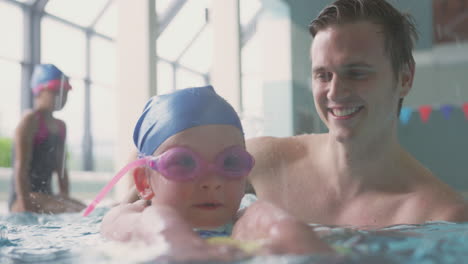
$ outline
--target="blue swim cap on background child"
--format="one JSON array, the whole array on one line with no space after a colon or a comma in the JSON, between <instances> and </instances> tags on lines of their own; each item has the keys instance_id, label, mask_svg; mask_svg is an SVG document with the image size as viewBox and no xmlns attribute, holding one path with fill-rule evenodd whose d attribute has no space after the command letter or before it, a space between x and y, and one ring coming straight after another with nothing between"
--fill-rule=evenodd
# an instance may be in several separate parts
<instances>
[{"instance_id":1,"label":"blue swim cap on background child","mask_svg":"<svg viewBox=\"0 0 468 264\"><path fill-rule=\"evenodd\" d=\"M63 85L63 88L69 90L72 88L68 81L68 77L66 77L62 71L58 69L55 65L51 64L40 64L35 66L31 79L30 85L34 95L36 95L41 91L45 89L54 91L59 90Z\"/></svg>"},{"instance_id":2,"label":"blue swim cap on background child","mask_svg":"<svg viewBox=\"0 0 468 264\"><path fill-rule=\"evenodd\" d=\"M135 127L133 136L135 144L141 154L148 155L152 155L157 148L167 139L173 135L187 129L198 126L207 125L231 125L239 129L243 133L242 125L237 114L231 105L224 99L215 92L213 86L206 86L204 87L197 87L178 90L172 93L153 97L148 101Z\"/></svg>"}]
</instances>

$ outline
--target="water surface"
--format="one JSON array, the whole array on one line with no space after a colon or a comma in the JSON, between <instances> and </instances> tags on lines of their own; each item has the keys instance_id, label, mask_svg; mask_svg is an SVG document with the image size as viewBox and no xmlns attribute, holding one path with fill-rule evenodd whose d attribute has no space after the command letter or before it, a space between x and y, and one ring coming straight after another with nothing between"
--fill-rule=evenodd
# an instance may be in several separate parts
<instances>
[{"instance_id":1,"label":"water surface","mask_svg":"<svg viewBox=\"0 0 468 264\"><path fill-rule=\"evenodd\" d=\"M167 263L167 260L154 261L154 257L157 253L154 249L133 244L124 244L107 241L100 236L99 231L100 222L107 209L103 207L96 209L90 217L83 217L79 214L42 215L29 213L11 214L0 214L0 263L4 264L15 263L49 263L53 264L64 263ZM420 264L431 263L465 263L468 258L468 223L431 222L423 225L404 225L394 226L378 230L362 231L349 228L311 225L311 227L320 232L323 239L339 250L340 254L332 256L286 256L254 257L234 262L246 264L257 263L416 263Z\"/></svg>"}]
</instances>

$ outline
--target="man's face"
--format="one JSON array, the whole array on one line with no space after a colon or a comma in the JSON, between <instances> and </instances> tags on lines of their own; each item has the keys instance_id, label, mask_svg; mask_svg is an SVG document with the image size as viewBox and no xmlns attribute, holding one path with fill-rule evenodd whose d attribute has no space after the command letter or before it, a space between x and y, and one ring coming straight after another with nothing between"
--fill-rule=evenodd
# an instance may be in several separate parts
<instances>
[{"instance_id":1,"label":"man's face","mask_svg":"<svg viewBox=\"0 0 468 264\"><path fill-rule=\"evenodd\" d=\"M358 137L362 138L379 137L387 133L393 133L397 118L397 108L399 99L407 93L410 87L411 81L407 81L409 76L396 79L392 69L391 61L384 48L384 36L379 26L368 22L358 22L349 24L331 26L320 31L316 34L311 48L312 70L312 82L315 106L322 120L327 126L331 134L342 142Z\"/></svg>"}]
</instances>

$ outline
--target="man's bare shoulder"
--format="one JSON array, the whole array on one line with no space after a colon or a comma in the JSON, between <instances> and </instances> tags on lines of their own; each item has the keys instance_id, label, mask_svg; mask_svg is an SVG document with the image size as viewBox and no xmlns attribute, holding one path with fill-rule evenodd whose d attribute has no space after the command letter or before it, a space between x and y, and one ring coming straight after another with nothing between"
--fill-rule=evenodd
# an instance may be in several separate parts
<instances>
[{"instance_id":1,"label":"man's bare shoulder","mask_svg":"<svg viewBox=\"0 0 468 264\"><path fill-rule=\"evenodd\" d=\"M441 219L445 221L456 222L468 222L468 206L465 201L464 203L457 203L451 204L442 212L440 214Z\"/></svg>"},{"instance_id":2,"label":"man's bare shoulder","mask_svg":"<svg viewBox=\"0 0 468 264\"><path fill-rule=\"evenodd\" d=\"M439 221L462 222L468 221L468 205L460 193L459 193L446 184L440 181L432 175L433 179L428 179L426 183L420 185L416 190L417 190L412 196L410 203L411 207L421 211L424 221Z\"/></svg>"},{"instance_id":3,"label":"man's bare shoulder","mask_svg":"<svg viewBox=\"0 0 468 264\"><path fill-rule=\"evenodd\" d=\"M267 136L254 138L247 140L246 144L247 146L247 150L256 158L256 164L260 165L274 166L280 161L287 162L302 158L308 153L309 149L313 149L314 145L320 144L322 135L318 134L309 134L305 135L288 137L275 137Z\"/></svg>"},{"instance_id":4,"label":"man's bare shoulder","mask_svg":"<svg viewBox=\"0 0 468 264\"><path fill-rule=\"evenodd\" d=\"M434 221L440 221L463 222L468 221L468 206L462 195L457 192L453 189L447 185L442 183L428 189L422 196L431 197L432 198L428 198L433 206L433 212L432 217Z\"/></svg>"},{"instance_id":5,"label":"man's bare shoulder","mask_svg":"<svg viewBox=\"0 0 468 264\"><path fill-rule=\"evenodd\" d=\"M315 156L310 152L315 149L315 144L320 141L315 134L312 135L306 135L278 138L280 137L260 137L247 140L247 150L255 157L255 165L249 177L250 180L256 189L262 185L268 186L268 188L273 188L274 182L283 182L277 179L280 178L287 177L299 169L298 164L304 163L303 161Z\"/></svg>"},{"instance_id":6,"label":"man's bare shoulder","mask_svg":"<svg viewBox=\"0 0 468 264\"><path fill-rule=\"evenodd\" d=\"M276 166L280 160L278 152L282 152L285 145L288 140L289 139L266 136L262 137L258 137L250 139L246 141L246 147L248 152L254 157L255 161L255 165L249 177L252 182L253 179L257 179L266 177L270 178L277 174Z\"/></svg>"}]
</instances>

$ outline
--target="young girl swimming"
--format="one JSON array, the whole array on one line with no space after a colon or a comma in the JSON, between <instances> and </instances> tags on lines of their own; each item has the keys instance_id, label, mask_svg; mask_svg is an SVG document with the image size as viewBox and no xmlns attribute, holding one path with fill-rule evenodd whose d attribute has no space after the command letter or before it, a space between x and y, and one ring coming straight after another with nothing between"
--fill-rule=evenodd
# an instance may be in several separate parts
<instances>
[{"instance_id":1,"label":"young girl swimming","mask_svg":"<svg viewBox=\"0 0 468 264\"><path fill-rule=\"evenodd\" d=\"M198 258L228 258L241 254L291 253L300 254L318 252L331 252L330 248L319 240L311 228L271 204L259 200L243 211L238 211L244 193L248 175L254 165L254 158L246 151L242 126L238 116L232 107L214 91L213 87L189 88L153 98L147 103L134 131L134 142L142 158L134 162L117 176L136 166L146 165L146 173L134 173L135 184L142 200L129 204L122 204L110 210L104 217L101 227L101 234L110 239L120 241L142 241L148 244L161 243L166 244L169 251L192 260ZM85 212L86 216L102 197L118 179L118 176ZM233 239L203 239L211 236L232 236ZM223 246L212 241L224 241Z\"/></svg>"}]
</instances>

